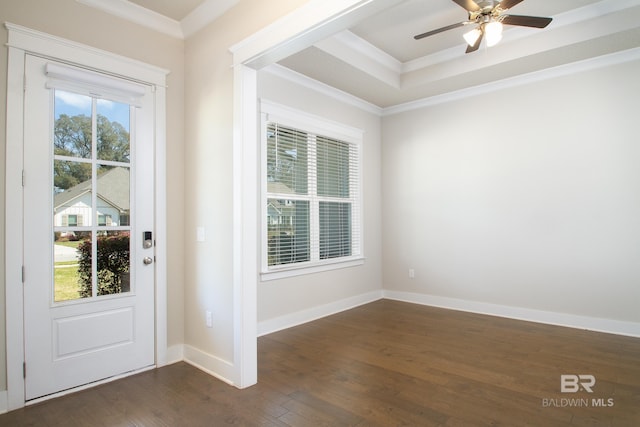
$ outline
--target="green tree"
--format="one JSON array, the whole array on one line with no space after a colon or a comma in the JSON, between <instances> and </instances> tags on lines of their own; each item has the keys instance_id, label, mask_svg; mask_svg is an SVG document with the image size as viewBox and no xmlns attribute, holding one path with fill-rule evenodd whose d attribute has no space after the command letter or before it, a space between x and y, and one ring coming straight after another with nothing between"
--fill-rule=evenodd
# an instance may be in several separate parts
<instances>
[{"instance_id":1,"label":"green tree","mask_svg":"<svg viewBox=\"0 0 640 427\"><path fill-rule=\"evenodd\" d=\"M91 159L92 147L92 128L91 117L84 115L69 116L62 113L55 123L54 134L54 154L87 159Z\"/></svg>"},{"instance_id":2,"label":"green tree","mask_svg":"<svg viewBox=\"0 0 640 427\"><path fill-rule=\"evenodd\" d=\"M70 116L62 113L54 124L54 154L62 156L83 159L92 159L92 128L91 117L84 115ZM130 134L120 123L111 121L105 116L97 114L96 133L96 146L98 159L122 162L129 162L130 156ZM54 166L54 186L62 191L68 189L91 178L91 164L73 161L55 161Z\"/></svg>"},{"instance_id":3,"label":"green tree","mask_svg":"<svg viewBox=\"0 0 640 427\"><path fill-rule=\"evenodd\" d=\"M118 122L112 122L106 117L102 115L97 115L97 147L99 160L108 160L122 162L129 162L130 156L129 132Z\"/></svg>"}]
</instances>

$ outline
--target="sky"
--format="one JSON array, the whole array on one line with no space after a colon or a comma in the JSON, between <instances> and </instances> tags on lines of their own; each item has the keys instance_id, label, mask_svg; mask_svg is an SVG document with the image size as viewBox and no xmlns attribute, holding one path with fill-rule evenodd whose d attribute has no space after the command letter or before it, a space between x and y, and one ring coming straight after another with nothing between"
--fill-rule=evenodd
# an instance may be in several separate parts
<instances>
[{"instance_id":1,"label":"sky","mask_svg":"<svg viewBox=\"0 0 640 427\"><path fill-rule=\"evenodd\" d=\"M66 114L70 116L79 115L91 116L91 112L92 98L88 96L73 93L60 90L55 90L55 120L62 114ZM129 123L129 105L108 100L102 99L97 99L97 112L107 117L112 122L117 121L128 131L130 130Z\"/></svg>"}]
</instances>

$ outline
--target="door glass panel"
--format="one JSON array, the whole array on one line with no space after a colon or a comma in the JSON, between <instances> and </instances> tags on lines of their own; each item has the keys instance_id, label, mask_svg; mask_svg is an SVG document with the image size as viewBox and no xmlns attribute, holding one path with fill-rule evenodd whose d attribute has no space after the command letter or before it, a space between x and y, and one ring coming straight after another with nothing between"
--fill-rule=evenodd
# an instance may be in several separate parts
<instances>
[{"instance_id":1,"label":"door glass panel","mask_svg":"<svg viewBox=\"0 0 640 427\"><path fill-rule=\"evenodd\" d=\"M56 155L88 159L92 157L92 98L88 96L63 91L55 90L55 105L54 154Z\"/></svg>"},{"instance_id":2,"label":"door glass panel","mask_svg":"<svg viewBox=\"0 0 640 427\"><path fill-rule=\"evenodd\" d=\"M130 291L130 233L127 231L111 231L103 232L97 239L97 263L98 295L110 295Z\"/></svg>"},{"instance_id":3,"label":"door glass panel","mask_svg":"<svg viewBox=\"0 0 640 427\"><path fill-rule=\"evenodd\" d=\"M54 209L54 303L83 298L92 298L130 291L130 206L131 202L130 153L131 144L129 131L131 106L102 99L55 90L55 102L53 179Z\"/></svg>"},{"instance_id":4,"label":"door glass panel","mask_svg":"<svg viewBox=\"0 0 640 427\"><path fill-rule=\"evenodd\" d=\"M54 232L54 301L59 302L91 297L91 267L92 263L91 244L91 233L78 231L69 230L64 232Z\"/></svg>"},{"instance_id":5,"label":"door glass panel","mask_svg":"<svg viewBox=\"0 0 640 427\"><path fill-rule=\"evenodd\" d=\"M130 168L126 167L98 166L97 169L97 220L98 226L127 226L130 210Z\"/></svg>"},{"instance_id":6,"label":"door glass panel","mask_svg":"<svg viewBox=\"0 0 640 427\"><path fill-rule=\"evenodd\" d=\"M129 163L130 155L130 105L101 99L97 101L97 156L99 160L105 160Z\"/></svg>"},{"instance_id":7,"label":"door glass panel","mask_svg":"<svg viewBox=\"0 0 640 427\"><path fill-rule=\"evenodd\" d=\"M54 160L53 170L54 216L54 225L59 226L90 226L91 210L92 205L91 188L91 181L92 167L91 163L80 162L61 160ZM87 220L73 224L69 222L69 215L79 215Z\"/></svg>"}]
</instances>

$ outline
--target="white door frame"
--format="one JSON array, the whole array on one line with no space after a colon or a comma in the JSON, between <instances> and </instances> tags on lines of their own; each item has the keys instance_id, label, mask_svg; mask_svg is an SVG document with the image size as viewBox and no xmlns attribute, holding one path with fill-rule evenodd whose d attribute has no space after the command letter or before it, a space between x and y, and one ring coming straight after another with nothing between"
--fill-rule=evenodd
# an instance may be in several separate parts
<instances>
[{"instance_id":1,"label":"white door frame","mask_svg":"<svg viewBox=\"0 0 640 427\"><path fill-rule=\"evenodd\" d=\"M280 60L340 31L345 30L362 19L406 0L311 0L289 14L230 48L233 55L234 75L233 189L234 293L234 356L235 384L242 389L257 383L257 294L259 253L260 249L258 224L261 224L259 202L259 144L257 108L257 70Z\"/></svg>"},{"instance_id":2,"label":"white door frame","mask_svg":"<svg viewBox=\"0 0 640 427\"><path fill-rule=\"evenodd\" d=\"M9 36L7 45L9 52L8 65L6 151L6 233L5 237L6 263L5 275L6 299L7 398L7 409L12 410L25 406L25 383L23 375L24 349L23 317L24 305L22 283L23 267L23 225L22 186L24 102L24 73L25 55L31 54L130 79L155 86L155 157L154 161L156 188L155 200L156 252L155 315L156 319L155 356L156 367L167 363L167 284L166 267L167 263L166 220L166 132L165 127L166 105L166 70L91 47L12 24L5 23Z\"/></svg>"}]
</instances>

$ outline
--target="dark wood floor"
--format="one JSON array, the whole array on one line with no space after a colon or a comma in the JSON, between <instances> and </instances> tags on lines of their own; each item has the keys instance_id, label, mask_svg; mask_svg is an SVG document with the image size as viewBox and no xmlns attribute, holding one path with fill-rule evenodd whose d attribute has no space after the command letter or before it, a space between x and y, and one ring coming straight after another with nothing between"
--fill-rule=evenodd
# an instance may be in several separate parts
<instances>
[{"instance_id":1,"label":"dark wood floor","mask_svg":"<svg viewBox=\"0 0 640 427\"><path fill-rule=\"evenodd\" d=\"M259 384L246 390L237 390L184 363L180 363L137 375L0 416L0 426L221 426L225 425L296 426L568 426L640 426L640 339L569 329L383 300L304 325L259 338ZM562 393L560 375L593 375L596 380L591 392Z\"/></svg>"}]
</instances>

